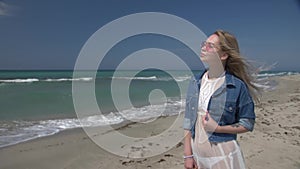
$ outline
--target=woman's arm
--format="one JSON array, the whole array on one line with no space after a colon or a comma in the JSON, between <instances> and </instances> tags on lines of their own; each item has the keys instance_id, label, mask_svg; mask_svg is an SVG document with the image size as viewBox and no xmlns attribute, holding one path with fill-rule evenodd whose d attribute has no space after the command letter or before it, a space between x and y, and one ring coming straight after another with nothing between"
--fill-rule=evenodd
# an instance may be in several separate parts
<instances>
[{"instance_id":1,"label":"woman's arm","mask_svg":"<svg viewBox=\"0 0 300 169\"><path fill-rule=\"evenodd\" d=\"M187 130L183 131L185 132L184 135L185 135L184 140L184 156L188 156L194 154L192 153L191 142L191 132Z\"/></svg>"},{"instance_id":2,"label":"woman's arm","mask_svg":"<svg viewBox=\"0 0 300 169\"><path fill-rule=\"evenodd\" d=\"M220 126L218 125L215 131L217 133L221 133L236 134L241 133L248 132L248 129L247 129L243 126L238 123L237 123L230 125Z\"/></svg>"},{"instance_id":3,"label":"woman's arm","mask_svg":"<svg viewBox=\"0 0 300 169\"><path fill-rule=\"evenodd\" d=\"M203 126L206 131L220 133L236 134L241 133L248 132L249 130L239 123L237 123L230 125L221 126L216 123L211 117L208 112L206 116L202 116L202 120Z\"/></svg>"},{"instance_id":4,"label":"woman's arm","mask_svg":"<svg viewBox=\"0 0 300 169\"><path fill-rule=\"evenodd\" d=\"M188 157L189 158L184 158L184 165L185 169L189 169L198 168L195 161L194 162L194 158L191 156L193 155L191 145L191 132L187 130L185 130L184 137L185 135L184 140L184 156Z\"/></svg>"}]
</instances>

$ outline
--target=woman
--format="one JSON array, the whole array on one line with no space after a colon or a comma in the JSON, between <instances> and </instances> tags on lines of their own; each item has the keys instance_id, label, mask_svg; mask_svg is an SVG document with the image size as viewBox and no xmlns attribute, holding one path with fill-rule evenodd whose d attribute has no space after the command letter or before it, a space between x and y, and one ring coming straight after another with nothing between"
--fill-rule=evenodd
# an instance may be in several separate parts
<instances>
[{"instance_id":1,"label":"woman","mask_svg":"<svg viewBox=\"0 0 300 169\"><path fill-rule=\"evenodd\" d=\"M190 83L187 94L186 103L186 107L184 123L185 134L184 143L184 152L185 168L198 168L229 169L245 168L244 160L239 146L236 141L237 134L247 132L253 130L255 120L254 105L253 99L257 100L256 94L258 90L253 84L253 80L249 72L249 67L243 58L240 56L238 43L235 37L231 34L222 30L218 30L210 36L201 46L201 60L208 65L208 69L193 77Z\"/></svg>"}]
</instances>

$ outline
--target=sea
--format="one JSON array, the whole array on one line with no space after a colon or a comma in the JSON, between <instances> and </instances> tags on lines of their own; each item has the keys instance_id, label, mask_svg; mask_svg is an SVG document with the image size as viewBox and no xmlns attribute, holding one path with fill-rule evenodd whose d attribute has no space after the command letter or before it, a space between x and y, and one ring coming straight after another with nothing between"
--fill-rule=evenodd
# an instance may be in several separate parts
<instances>
[{"instance_id":1,"label":"sea","mask_svg":"<svg viewBox=\"0 0 300 169\"><path fill-rule=\"evenodd\" d=\"M97 71L96 76L92 77L88 71L83 71L84 76L74 78L72 70L54 70L48 71L44 70L36 71L6 71L2 70L0 73L0 148L20 143L26 141L55 134L68 129L118 124L130 119L145 120L146 117L150 119L159 116L175 116L179 114L185 102L185 94L181 92L179 86L187 86L191 77L191 73L186 71L177 71L146 70L136 73L132 76L133 72L128 70L119 71L117 77L114 70L102 70ZM95 84L95 95L100 112L95 112L79 119L78 112L75 111L72 92L72 83ZM132 105L121 109L117 108L112 95L112 82L117 85L113 90L120 89L129 83L128 92L129 99ZM265 71L257 75L261 81L260 86L266 90L273 90L276 86L276 84L269 83L268 78L275 76L281 76L299 74L299 72L287 71ZM157 89L163 92L164 99L148 99L152 91Z\"/></svg>"}]
</instances>

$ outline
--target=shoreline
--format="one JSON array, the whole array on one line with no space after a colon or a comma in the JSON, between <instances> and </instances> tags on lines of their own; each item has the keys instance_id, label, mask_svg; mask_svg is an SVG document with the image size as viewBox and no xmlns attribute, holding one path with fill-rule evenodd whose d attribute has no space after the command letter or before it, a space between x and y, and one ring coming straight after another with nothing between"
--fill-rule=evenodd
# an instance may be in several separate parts
<instances>
[{"instance_id":1,"label":"shoreline","mask_svg":"<svg viewBox=\"0 0 300 169\"><path fill-rule=\"evenodd\" d=\"M13 120L2 118L1 124L4 128L1 132L2 137L0 142L1 142L0 148L2 148L11 145L19 144L23 142L35 139L42 137L46 137L51 135L56 134L62 131L75 128L79 128L81 126L78 121L78 117L76 113L73 113L68 113L48 114L35 117L28 116L27 116L25 112L26 117L19 118ZM272 74L261 74L263 77L267 75L272 77L274 75L279 75L276 77L282 77L283 74L293 74L292 72L287 71L283 72L275 72ZM149 105L144 103L139 103L139 106L134 108L138 109L141 107L146 107ZM113 109L106 109L109 110L101 113L104 114L108 114L112 112L114 114ZM127 112L135 112L135 109L131 109ZM109 118L107 119L115 121L115 118ZM151 112L151 108L149 108L149 112ZM44 107L38 106L42 109ZM95 122L99 124L99 121ZM28 131L27 128L31 128ZM11 135L12 132L15 135ZM43 112L43 110L40 111ZM136 111L139 112L139 110ZM87 122L90 123L90 121ZM93 125L95 124L90 124Z\"/></svg>"},{"instance_id":2,"label":"shoreline","mask_svg":"<svg viewBox=\"0 0 300 169\"><path fill-rule=\"evenodd\" d=\"M42 137L13 145L0 148L0 169L5 168L29 168L33 169L38 168L79 168L77 169L86 168L94 169L109 168L165 168L179 169L183 168L183 161L182 157L183 151L183 145L181 141L175 146L168 149L163 153L157 156L137 159L121 157L110 153L104 150L94 143L81 128L65 130L50 136ZM300 102L300 75L291 75L287 76L272 77L278 84L275 90L262 93L261 103L257 105L255 109L257 118L254 131L238 135L238 140L243 152L246 163L247 169L274 168L272 169L287 168L300 168L300 140ZM131 134L135 136L149 136L160 133L162 129L166 128L165 124L173 120L171 116L157 119L152 125L145 125L137 123L132 123L115 126L118 131L122 133ZM174 131L169 133L174 135L183 134L183 131ZM152 145L149 144L145 146L150 149L155 148L154 142Z\"/></svg>"},{"instance_id":3,"label":"shoreline","mask_svg":"<svg viewBox=\"0 0 300 169\"><path fill-rule=\"evenodd\" d=\"M74 116L63 116L66 118L55 118L53 117L45 119L33 120L13 120L13 122L12 122L5 120L3 121L6 126L5 122L11 123L15 123L20 126L22 126L24 122L32 125L26 126L28 127L36 127L40 128L39 125L43 125L41 126L45 128L42 130L38 129L37 132L33 133L38 135L29 137L22 140L18 140L12 143L0 145L0 149L3 148L10 146L37 139L54 135L64 131L69 130L81 128L89 128L105 126L110 126L113 128L118 128L121 126L127 125L132 123L136 123L135 121L131 121L126 119L120 115L119 116L117 112L113 112L109 111L107 112L103 112L100 114L93 115L83 118L83 122L84 124L82 124L78 117L76 112ZM103 118L100 122L107 123L113 122L112 123L114 124L106 124L100 125L95 123L97 119L95 121L93 120L89 121L90 116L92 118L96 117ZM137 107L132 108L129 110L136 111L136 109L142 109L146 107L148 108L151 105L148 105L142 104ZM164 115L157 118L162 118L170 116L178 116L174 114L170 114L168 115ZM161 103L157 104L151 106L159 106L164 105ZM57 123L58 126L62 125L63 127L57 127L52 123ZM176 102L178 101L173 98L169 98L174 101L172 102ZM85 124L86 123L90 126L88 126L80 127ZM141 121L147 121L147 119L145 119ZM124 109L125 112L129 109ZM113 117L108 117L112 114ZM149 119L153 119L150 116ZM18 133L22 135L24 133ZM25 127L21 128L23 130L24 128ZM105 117L101 116L106 116L106 119Z\"/></svg>"}]
</instances>

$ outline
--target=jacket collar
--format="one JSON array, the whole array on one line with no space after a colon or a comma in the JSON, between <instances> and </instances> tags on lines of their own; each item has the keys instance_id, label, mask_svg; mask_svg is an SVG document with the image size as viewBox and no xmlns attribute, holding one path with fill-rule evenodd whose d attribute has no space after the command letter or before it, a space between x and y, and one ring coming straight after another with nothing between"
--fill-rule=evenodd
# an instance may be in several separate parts
<instances>
[{"instance_id":1,"label":"jacket collar","mask_svg":"<svg viewBox=\"0 0 300 169\"><path fill-rule=\"evenodd\" d=\"M234 75L230 74L227 70L225 73L225 76L226 86L230 86L230 85L235 87L236 85L234 79L235 78ZM194 75L195 80L197 81L198 85L200 85L200 80L203 76L205 72L207 72L206 68L205 70L201 70L200 73L199 73L196 75Z\"/></svg>"},{"instance_id":2,"label":"jacket collar","mask_svg":"<svg viewBox=\"0 0 300 169\"><path fill-rule=\"evenodd\" d=\"M227 86L231 85L235 87L236 86L235 83L234 79L234 75L230 74L227 70L225 74L226 84Z\"/></svg>"}]
</instances>

